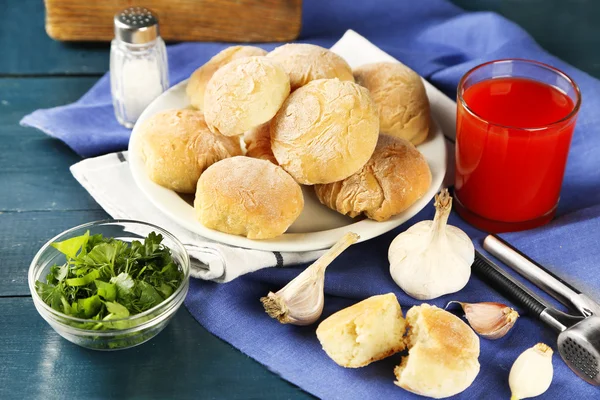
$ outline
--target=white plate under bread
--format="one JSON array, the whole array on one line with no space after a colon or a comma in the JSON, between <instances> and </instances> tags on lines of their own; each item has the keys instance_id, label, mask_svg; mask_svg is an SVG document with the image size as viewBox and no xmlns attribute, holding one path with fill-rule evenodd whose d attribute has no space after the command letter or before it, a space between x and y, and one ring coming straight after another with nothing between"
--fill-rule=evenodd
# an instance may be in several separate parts
<instances>
[{"instance_id":1,"label":"white plate under bread","mask_svg":"<svg viewBox=\"0 0 600 400\"><path fill-rule=\"evenodd\" d=\"M444 107L438 103L451 101L426 81L425 86L430 100L433 122L428 139L417 148L425 156L432 174L432 183L425 195L405 211L383 222L357 218L353 219L342 215L322 205L315 195L312 187L303 186L305 205L301 215L284 234L274 239L262 240L254 240L205 228L196 218L190 195L186 198L151 181L146 173L139 149L140 122L161 111L189 107L189 100L186 94L187 80L176 85L160 96L143 112L133 130L129 144L129 163L133 177L139 187L152 203L166 215L183 227L202 236L225 244L252 249L295 252L316 250L330 247L346 232L351 231L360 235L360 241L371 239L392 230L408 220L429 204L441 186L446 172L447 158L445 141L440 125L447 127L452 126L451 121L447 121L450 107ZM343 57L353 68L368 63L396 60L373 45L353 31L348 31L344 37L330 49Z\"/></svg>"}]
</instances>

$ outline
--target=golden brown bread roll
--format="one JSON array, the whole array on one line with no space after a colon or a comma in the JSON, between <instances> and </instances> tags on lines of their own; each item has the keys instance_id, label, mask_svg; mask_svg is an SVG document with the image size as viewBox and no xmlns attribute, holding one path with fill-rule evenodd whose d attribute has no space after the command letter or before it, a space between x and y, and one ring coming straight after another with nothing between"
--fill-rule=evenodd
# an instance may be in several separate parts
<instances>
[{"instance_id":1,"label":"golden brown bread roll","mask_svg":"<svg viewBox=\"0 0 600 400\"><path fill-rule=\"evenodd\" d=\"M320 323L316 332L318 338L327 355L335 361L340 366L351 368L362 367L400 351L404 350L405 346L403 339L405 324L400 306L396 297L393 293L383 295L373 296L369 298L337 312Z\"/></svg>"},{"instance_id":2,"label":"golden brown bread roll","mask_svg":"<svg viewBox=\"0 0 600 400\"><path fill-rule=\"evenodd\" d=\"M387 134L411 141L415 145L422 143L428 136L430 121L430 104L421 77L415 72L401 63L382 62L364 65L354 69L354 75L356 82L368 89L378 108L380 121L380 131Z\"/></svg>"},{"instance_id":3,"label":"golden brown bread roll","mask_svg":"<svg viewBox=\"0 0 600 400\"><path fill-rule=\"evenodd\" d=\"M211 130L228 136L240 135L272 119L288 96L290 91L289 77L280 65L264 57L245 57L230 62L216 71L208 83L205 91L204 106L204 113L207 124Z\"/></svg>"},{"instance_id":4,"label":"golden brown bread roll","mask_svg":"<svg viewBox=\"0 0 600 400\"><path fill-rule=\"evenodd\" d=\"M334 182L344 179L362 168L371 156L375 148L379 134L379 122L375 105L366 89L352 82L335 79L322 79L313 81L293 92L288 98L271 123L271 146L278 163L300 183L309 185Z\"/></svg>"},{"instance_id":5,"label":"golden brown bread roll","mask_svg":"<svg viewBox=\"0 0 600 400\"><path fill-rule=\"evenodd\" d=\"M245 133L243 138L246 146L246 156L270 161L276 165L278 165L277 161L274 156L271 148L270 131L270 123L266 123Z\"/></svg>"},{"instance_id":6,"label":"golden brown bread roll","mask_svg":"<svg viewBox=\"0 0 600 400\"><path fill-rule=\"evenodd\" d=\"M194 71L190 77L186 88L186 92L192 106L202 111L203 109L205 87L212 76L219 68L236 59L252 56L263 56L268 53L260 48L252 46L234 46L224 49L213 57L206 63Z\"/></svg>"},{"instance_id":7,"label":"golden brown bread roll","mask_svg":"<svg viewBox=\"0 0 600 400\"><path fill-rule=\"evenodd\" d=\"M283 234L301 213L304 203L301 187L284 170L268 161L241 156L229 158L214 164L203 173L198 182L194 206L199 221L208 228L231 234L246 236L251 239L262 239L273 238Z\"/></svg>"},{"instance_id":8,"label":"golden brown bread roll","mask_svg":"<svg viewBox=\"0 0 600 400\"><path fill-rule=\"evenodd\" d=\"M350 67L344 59L336 54L326 49L319 46L308 44L293 43L283 45L268 53L267 57L280 63L289 75L292 91L304 85L313 80L337 78L343 81L349 81L354 82L354 78Z\"/></svg>"},{"instance_id":9,"label":"golden brown bread roll","mask_svg":"<svg viewBox=\"0 0 600 400\"><path fill-rule=\"evenodd\" d=\"M345 215L355 217L363 213L369 218L378 221L383 221L403 211L413 204L428 191L432 179L430 169L423 155L408 141L386 135L380 135L376 148L370 160L360 170L344 180L327 184L315 186L315 191L322 204Z\"/></svg>"},{"instance_id":10,"label":"golden brown bread roll","mask_svg":"<svg viewBox=\"0 0 600 400\"><path fill-rule=\"evenodd\" d=\"M198 179L204 170L217 161L241 154L241 150L239 140L212 133L207 127L201 112L193 110L183 109L166 111L156 114L144 121L140 128L141 154L144 161L146 171L151 180L164 187L183 193L194 193Z\"/></svg>"},{"instance_id":11,"label":"golden brown bread roll","mask_svg":"<svg viewBox=\"0 0 600 400\"><path fill-rule=\"evenodd\" d=\"M459 318L448 312L427 304L411 307L406 316L406 321L409 327L407 342L409 353L395 369L396 380L395 384L413 393L434 398L445 398L461 392L468 388L477 376L480 366L478 360L480 349L479 339L470 327Z\"/></svg>"}]
</instances>

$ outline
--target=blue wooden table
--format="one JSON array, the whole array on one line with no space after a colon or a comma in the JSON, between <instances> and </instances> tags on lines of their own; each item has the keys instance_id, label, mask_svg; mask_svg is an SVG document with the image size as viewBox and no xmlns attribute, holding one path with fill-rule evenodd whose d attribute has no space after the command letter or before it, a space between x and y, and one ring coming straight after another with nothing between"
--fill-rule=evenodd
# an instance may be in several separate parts
<instances>
[{"instance_id":1,"label":"blue wooden table","mask_svg":"<svg viewBox=\"0 0 600 400\"><path fill-rule=\"evenodd\" d=\"M60 338L37 313L30 298L27 281L29 263L40 246L52 236L70 227L107 216L70 175L68 167L80 159L64 145L35 130L18 127L18 122L24 115L36 109L57 106L75 101L92 86L108 68L108 44L61 44L48 39L43 28L43 3L39 0L1 0L0 5L0 399L46 399L171 398L194 399L311 398L298 388L282 380L257 363L209 333L193 319L186 309L182 308L168 327L152 341L128 351L104 353L82 349ZM600 4L594 0L555 0L542 2L538 0L454 0L465 8L498 11L522 25L547 49L593 75L600 77L600 27L597 23L600 12Z\"/></svg>"}]
</instances>

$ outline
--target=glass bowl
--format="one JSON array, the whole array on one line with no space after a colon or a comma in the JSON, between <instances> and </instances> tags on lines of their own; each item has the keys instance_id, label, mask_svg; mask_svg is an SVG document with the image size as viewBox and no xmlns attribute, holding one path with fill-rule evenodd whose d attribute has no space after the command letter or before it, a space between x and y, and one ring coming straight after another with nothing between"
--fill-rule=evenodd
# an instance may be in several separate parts
<instances>
[{"instance_id":1,"label":"glass bowl","mask_svg":"<svg viewBox=\"0 0 600 400\"><path fill-rule=\"evenodd\" d=\"M160 227L139 221L127 220L106 220L84 224L67 230L48 241L36 254L29 268L28 281L31 294L35 307L39 313L59 335L77 345L96 350L114 350L130 348L143 343L155 336L167 325L185 299L189 286L189 275L190 259L184 245L174 236ZM56 264L63 265L66 261L65 255L54 248L50 244L85 234L89 229L90 235L100 234L127 242L135 240L143 241L152 231L163 236L162 244L170 249L173 260L183 273L182 283L166 300L150 309L126 318L102 321L72 317L55 310L45 303L34 288L37 280L44 281L51 267Z\"/></svg>"}]
</instances>

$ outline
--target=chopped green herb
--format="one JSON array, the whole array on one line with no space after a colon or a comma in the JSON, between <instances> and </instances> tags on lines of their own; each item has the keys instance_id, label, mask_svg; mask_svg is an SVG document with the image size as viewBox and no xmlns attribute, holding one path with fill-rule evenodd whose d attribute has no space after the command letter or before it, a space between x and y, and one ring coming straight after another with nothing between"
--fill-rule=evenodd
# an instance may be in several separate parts
<instances>
[{"instance_id":1,"label":"chopped green herb","mask_svg":"<svg viewBox=\"0 0 600 400\"><path fill-rule=\"evenodd\" d=\"M167 298L181 285L183 274L174 261L168 248L161 244L162 236L153 232L143 242L135 241L129 243L113 238L105 238L101 235L90 235L88 231L83 235L60 242L51 245L66 256L66 264L52 266L46 278L46 282L36 281L36 290L44 302L54 309L69 316L93 319L99 322L93 322L90 329L107 329L114 325L108 323L104 325L102 321L116 320L143 312L161 303Z\"/></svg>"}]
</instances>

